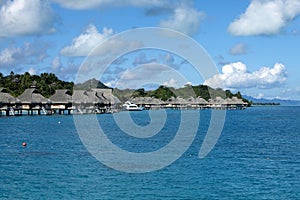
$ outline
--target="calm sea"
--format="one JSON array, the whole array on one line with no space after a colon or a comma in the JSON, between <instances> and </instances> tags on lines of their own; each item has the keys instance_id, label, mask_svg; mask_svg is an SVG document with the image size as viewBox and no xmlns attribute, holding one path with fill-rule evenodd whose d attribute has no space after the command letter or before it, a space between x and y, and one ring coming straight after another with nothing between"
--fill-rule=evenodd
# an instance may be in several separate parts
<instances>
[{"instance_id":1,"label":"calm sea","mask_svg":"<svg viewBox=\"0 0 300 200\"><path fill-rule=\"evenodd\" d=\"M226 120L222 134L213 150L204 159L199 159L198 153L209 124L211 110L183 112L191 112L191 121L193 112L200 112L200 125L195 140L187 151L176 161L170 165L160 170L148 173L136 174L121 172L107 167L93 157L83 145L76 130L72 116L38 116L0 117L0 199L300 199L300 107L272 107L254 107L239 111L227 111ZM139 139L128 136L120 131L114 122L113 116L109 114L97 115L99 121L113 143L121 147L135 152L153 151L162 147L172 140L180 122L180 111L168 110L165 126L162 130L163 134L159 134L147 139ZM147 125L150 120L148 111L130 113L133 119L139 125ZM22 141L27 141L27 147L22 147Z\"/></svg>"}]
</instances>

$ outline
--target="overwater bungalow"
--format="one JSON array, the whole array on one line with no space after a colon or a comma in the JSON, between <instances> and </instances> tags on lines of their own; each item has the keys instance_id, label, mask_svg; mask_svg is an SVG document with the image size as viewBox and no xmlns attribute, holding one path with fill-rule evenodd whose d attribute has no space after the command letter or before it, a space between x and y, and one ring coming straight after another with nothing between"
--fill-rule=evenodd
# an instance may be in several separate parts
<instances>
[{"instance_id":1,"label":"overwater bungalow","mask_svg":"<svg viewBox=\"0 0 300 200\"><path fill-rule=\"evenodd\" d=\"M159 109L163 108L180 109L195 109L199 108L201 109L208 108L208 102L203 99L204 98L199 97L195 98L191 97L187 99L180 97L172 97L166 101L163 101L160 99L152 97L137 97L130 99L131 102L146 109Z\"/></svg>"},{"instance_id":2,"label":"overwater bungalow","mask_svg":"<svg viewBox=\"0 0 300 200\"><path fill-rule=\"evenodd\" d=\"M181 97L177 96L179 97L174 98L176 97L172 97L166 101L167 103L166 107L174 109L186 109L188 107L188 103L190 102L186 101L188 100Z\"/></svg>"},{"instance_id":3,"label":"overwater bungalow","mask_svg":"<svg viewBox=\"0 0 300 200\"><path fill-rule=\"evenodd\" d=\"M92 89L92 91L78 90L74 90L72 97L73 108L75 112L82 113L105 113L110 112L113 110L111 109L116 109L116 105L117 105L121 104L120 100L112 94L112 90L110 89Z\"/></svg>"},{"instance_id":4,"label":"overwater bungalow","mask_svg":"<svg viewBox=\"0 0 300 200\"><path fill-rule=\"evenodd\" d=\"M9 94L5 88L1 87L0 90L0 116L3 115L10 115L8 114L14 115L14 111L13 107L14 107L16 102L16 98Z\"/></svg>"},{"instance_id":5,"label":"overwater bungalow","mask_svg":"<svg viewBox=\"0 0 300 200\"><path fill-rule=\"evenodd\" d=\"M137 97L130 99L130 101L140 107L145 107L143 108L147 110L152 109L159 109L164 107L165 103L165 102L160 99L152 97Z\"/></svg>"},{"instance_id":6,"label":"overwater bungalow","mask_svg":"<svg viewBox=\"0 0 300 200\"><path fill-rule=\"evenodd\" d=\"M69 90L65 89L56 90L54 94L48 99L42 96L36 88L31 88L27 89L17 98L15 98L7 92L4 88L0 88L0 115L19 115L26 114L30 115L37 114L71 114L102 113L112 113L120 110L122 103L117 97L113 95L112 89L92 89L91 91L81 90L74 90L73 96ZM200 97L191 97L187 98L177 97L172 97L166 101L153 97L137 97L130 99L131 102L146 109L160 109L164 108L179 109L204 109L208 108L217 109L243 109L248 105L243 100L236 97L228 98L224 99L220 97L217 97L208 101Z\"/></svg>"},{"instance_id":7,"label":"overwater bungalow","mask_svg":"<svg viewBox=\"0 0 300 200\"><path fill-rule=\"evenodd\" d=\"M230 110L243 109L247 106L247 103L243 102L242 99L238 99L237 97L228 98L224 99L220 97L216 97L215 99L210 99L209 102L210 107L214 109L226 110Z\"/></svg>"},{"instance_id":8,"label":"overwater bungalow","mask_svg":"<svg viewBox=\"0 0 300 200\"><path fill-rule=\"evenodd\" d=\"M115 107L117 107L121 105L121 101L115 96L113 94L113 90L111 89L103 89L95 88L91 90L94 92L95 92L96 96L101 99L104 106Z\"/></svg>"},{"instance_id":9,"label":"overwater bungalow","mask_svg":"<svg viewBox=\"0 0 300 200\"><path fill-rule=\"evenodd\" d=\"M227 109L245 109L246 106L247 108L247 104L245 101L244 103L242 99L238 99L237 97L233 97L230 99L231 98L226 98L225 100L227 107Z\"/></svg>"},{"instance_id":10,"label":"overwater bungalow","mask_svg":"<svg viewBox=\"0 0 300 200\"><path fill-rule=\"evenodd\" d=\"M75 113L81 113L79 114L88 113L92 113L95 111L96 107L95 107L100 100L94 95L89 92L85 90L74 90L72 97L72 109L73 109Z\"/></svg>"},{"instance_id":11,"label":"overwater bungalow","mask_svg":"<svg viewBox=\"0 0 300 200\"><path fill-rule=\"evenodd\" d=\"M208 102L204 99L200 97L194 98L195 97L191 97L186 100L187 106L188 108L199 109L203 109L208 108Z\"/></svg>"},{"instance_id":12,"label":"overwater bungalow","mask_svg":"<svg viewBox=\"0 0 300 200\"><path fill-rule=\"evenodd\" d=\"M37 114L49 114L48 111L50 108L50 100L41 95L37 89L35 88L28 88L30 89L26 89L17 99L18 99L16 103L16 110L17 110L19 114L23 112L21 111L27 111L29 115L30 114L33 115L35 111Z\"/></svg>"},{"instance_id":13,"label":"overwater bungalow","mask_svg":"<svg viewBox=\"0 0 300 200\"><path fill-rule=\"evenodd\" d=\"M131 98L130 101L131 102L137 105L137 106L146 108L147 107L148 109L149 105L148 107L148 102L147 98L150 98L148 97L133 97L135 98Z\"/></svg>"},{"instance_id":14,"label":"overwater bungalow","mask_svg":"<svg viewBox=\"0 0 300 200\"><path fill-rule=\"evenodd\" d=\"M72 98L70 90L64 89L59 89L61 90L56 90L54 94L49 98L51 103L50 108L51 106L51 110L55 113L63 114L66 110L67 111L69 115L71 113L72 105Z\"/></svg>"}]
</instances>

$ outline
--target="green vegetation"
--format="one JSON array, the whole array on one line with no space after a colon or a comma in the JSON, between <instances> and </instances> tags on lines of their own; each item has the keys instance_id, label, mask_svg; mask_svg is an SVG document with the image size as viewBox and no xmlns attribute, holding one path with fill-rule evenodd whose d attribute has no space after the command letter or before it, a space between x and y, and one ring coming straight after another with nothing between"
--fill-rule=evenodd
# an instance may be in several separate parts
<instances>
[{"instance_id":1,"label":"green vegetation","mask_svg":"<svg viewBox=\"0 0 300 200\"><path fill-rule=\"evenodd\" d=\"M92 79L82 83L74 85L74 82L69 82L63 81L58 79L55 74L51 73L42 73L40 76L36 75L31 75L27 72L23 74L14 74L12 71L9 76L4 76L0 72L0 87L3 87L7 89L9 93L16 97L22 94L27 88L34 87L38 89L42 95L48 98L49 97L54 94L55 90L60 89L69 89L72 93L74 89L89 90L92 88L109 88L96 79ZM133 97L153 97L158 98L165 101L172 97L181 97L183 98L196 97L200 96L206 100L217 97L218 96L223 98L230 97L228 98L236 97L242 99L249 104L250 106L252 102L250 102L246 99L243 98L240 92L233 94L230 90L214 89L208 86L204 85L200 85L196 86L187 85L183 87L176 89L172 87L160 86L155 90L147 91L143 88L135 90L131 89L126 89L122 90L115 88L113 92L115 96L116 96L123 102Z\"/></svg>"},{"instance_id":2,"label":"green vegetation","mask_svg":"<svg viewBox=\"0 0 300 200\"><path fill-rule=\"evenodd\" d=\"M230 90L214 89L208 86L204 85L200 85L196 86L187 85L184 87L176 89L172 87L161 86L155 90L147 91L146 92L144 88L136 89L138 90L133 90L129 89L123 90L114 89L114 95L116 95L121 101L130 99L132 97L153 97L158 98L164 101L165 101L172 97L177 98L175 97L180 97L184 98L195 97L193 98L199 97L199 96L208 101L209 99L214 98L218 96L224 98L229 98L236 97L243 100L243 101L248 103L249 107L250 106L252 102L248 101L247 99L243 98L240 92L235 93L235 94L230 91Z\"/></svg>"},{"instance_id":3,"label":"green vegetation","mask_svg":"<svg viewBox=\"0 0 300 200\"><path fill-rule=\"evenodd\" d=\"M33 87L37 88L43 96L48 98L49 97L58 89L68 89L72 92L74 84L73 82L66 82L58 79L55 74L49 73L42 73L40 76L36 75L31 75L27 72L23 74L14 74L14 72L11 72L9 76L3 76L2 72L1 74L0 72L0 87L3 87L7 89L9 93L15 97L16 97L22 94L25 90L25 89Z\"/></svg>"}]
</instances>

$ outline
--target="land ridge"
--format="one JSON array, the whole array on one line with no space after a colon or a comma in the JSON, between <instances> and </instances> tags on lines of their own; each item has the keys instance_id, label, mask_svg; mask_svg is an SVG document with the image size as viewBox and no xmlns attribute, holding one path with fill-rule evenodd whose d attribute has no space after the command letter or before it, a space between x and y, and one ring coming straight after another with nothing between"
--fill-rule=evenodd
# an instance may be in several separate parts
<instances>
[{"instance_id":1,"label":"land ridge","mask_svg":"<svg viewBox=\"0 0 300 200\"><path fill-rule=\"evenodd\" d=\"M61 80L53 73L42 73L39 75L32 75L26 71L24 74L16 74L12 71L9 75L5 76L0 72L0 88L5 88L8 93L15 97L20 96L26 89L31 88L36 88L40 93L44 97L48 98L54 94L56 90L63 89L68 89L72 95L74 90L85 90L89 91L94 88L110 88L101 82L95 79L91 79L86 81L82 83L76 84L70 80L70 82ZM200 97L208 101L208 100L216 97L229 98L236 97L251 105L251 101L243 97L240 92L233 93L229 90L223 90L219 88L215 89L205 85L186 85L181 88L175 88L161 85L157 89L148 91L143 88L135 89L123 89L113 88L113 94L119 98L123 102L131 98L138 97L152 97L160 99L165 101L173 97L174 98L180 97L186 99L192 97Z\"/></svg>"}]
</instances>

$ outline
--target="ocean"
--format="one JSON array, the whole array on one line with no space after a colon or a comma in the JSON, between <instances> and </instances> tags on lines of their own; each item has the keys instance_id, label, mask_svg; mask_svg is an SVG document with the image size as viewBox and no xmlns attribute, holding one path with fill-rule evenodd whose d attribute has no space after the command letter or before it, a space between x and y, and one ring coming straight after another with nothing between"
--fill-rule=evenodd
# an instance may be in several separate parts
<instances>
[{"instance_id":1,"label":"ocean","mask_svg":"<svg viewBox=\"0 0 300 200\"><path fill-rule=\"evenodd\" d=\"M163 114L166 119L163 127L157 128L158 134L150 137L139 138L125 134L118 126L115 121L114 115L122 115L122 113L112 114L93 115L98 121L110 141L121 148L131 152L140 153L158 151L175 138L177 131L180 127L182 114L186 112L189 121L199 120L199 126L190 146L177 160L160 169L143 173L130 173L109 167L98 160L84 145L76 129L73 115L34 116L0 117L0 199L148 199L300 199L300 107L266 106L264 107L251 107L244 110L228 110L221 135L211 152L205 157L200 159L198 154L211 120L211 110L193 110L181 111L177 110L151 111L153 116ZM149 111L129 112L133 122L143 127L152 123ZM89 119L90 115L78 115L77 119L84 121ZM185 128L186 134L189 134L190 128ZM22 146L22 142L26 142L27 146ZM200 120L195 116L200 113ZM160 164L160 160L152 161Z\"/></svg>"}]
</instances>

